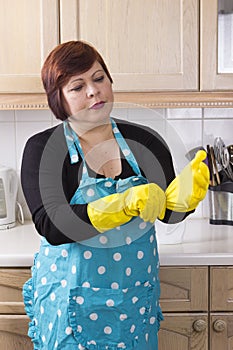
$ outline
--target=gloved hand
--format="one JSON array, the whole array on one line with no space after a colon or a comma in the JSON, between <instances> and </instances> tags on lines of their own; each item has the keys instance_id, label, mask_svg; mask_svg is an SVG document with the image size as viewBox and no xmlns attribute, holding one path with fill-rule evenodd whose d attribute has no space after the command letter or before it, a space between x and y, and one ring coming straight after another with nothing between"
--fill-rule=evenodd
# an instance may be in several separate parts
<instances>
[{"instance_id":1,"label":"gloved hand","mask_svg":"<svg viewBox=\"0 0 233 350\"><path fill-rule=\"evenodd\" d=\"M127 215L124 210L125 204L124 200L125 196L124 193L115 193L104 197L92 202L88 203L87 208L87 213L92 224L96 229L101 233L119 226L126 223L132 219L132 215Z\"/></svg>"},{"instance_id":2,"label":"gloved hand","mask_svg":"<svg viewBox=\"0 0 233 350\"><path fill-rule=\"evenodd\" d=\"M140 216L145 221L149 221L153 223L157 217L163 218L165 213L166 207L165 208L166 199L165 194L159 186L155 184L144 184L146 185L141 185L130 188L122 193L117 193L110 195L89 203L87 207L87 212L92 225L100 232L104 232L126 223L130 221L133 216Z\"/></svg>"},{"instance_id":3,"label":"gloved hand","mask_svg":"<svg viewBox=\"0 0 233 350\"><path fill-rule=\"evenodd\" d=\"M129 189L125 192L125 213L129 215L136 216L140 216L140 218L147 222L148 221L154 223L158 216L161 220L164 217L166 208L166 197L164 191L157 185L153 183L149 183L151 184L146 184L133 187Z\"/></svg>"},{"instance_id":4,"label":"gloved hand","mask_svg":"<svg viewBox=\"0 0 233 350\"><path fill-rule=\"evenodd\" d=\"M168 187L165 192L166 196L166 207L171 210L179 212L186 212L194 210L198 205L205 197L208 189L210 176L208 167L203 161L206 157L206 151L201 150L196 153L195 158L191 161L171 183Z\"/></svg>"}]
</instances>

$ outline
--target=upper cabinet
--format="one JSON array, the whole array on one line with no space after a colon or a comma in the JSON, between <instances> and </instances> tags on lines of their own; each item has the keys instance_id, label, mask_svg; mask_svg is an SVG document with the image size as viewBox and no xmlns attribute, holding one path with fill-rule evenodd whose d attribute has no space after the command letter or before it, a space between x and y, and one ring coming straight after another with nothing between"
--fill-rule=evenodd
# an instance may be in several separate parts
<instances>
[{"instance_id":1,"label":"upper cabinet","mask_svg":"<svg viewBox=\"0 0 233 350\"><path fill-rule=\"evenodd\" d=\"M140 91L189 90L198 91L198 63L199 9L197 0L116 0L61 0L61 40L65 41L80 38L92 43L99 50L106 62L113 78L115 91Z\"/></svg>"},{"instance_id":2,"label":"upper cabinet","mask_svg":"<svg viewBox=\"0 0 233 350\"><path fill-rule=\"evenodd\" d=\"M0 40L1 44L0 67L0 92L5 93L34 93L43 92L40 75L41 65L48 53L59 41L59 26L58 17L59 9L57 0L0 0Z\"/></svg>"},{"instance_id":3,"label":"upper cabinet","mask_svg":"<svg viewBox=\"0 0 233 350\"><path fill-rule=\"evenodd\" d=\"M93 44L99 50L106 62L113 77L115 91L129 91L198 90L198 24L199 12L197 0L107 0L8 0L0 0L1 9L0 16L1 29L0 36L2 47L0 59L0 92L43 92L40 79L40 72L41 66L48 52L59 42L70 40L83 39Z\"/></svg>"},{"instance_id":4,"label":"upper cabinet","mask_svg":"<svg viewBox=\"0 0 233 350\"><path fill-rule=\"evenodd\" d=\"M233 0L201 0L200 17L201 22L200 27L200 75L200 91L233 90Z\"/></svg>"},{"instance_id":5,"label":"upper cabinet","mask_svg":"<svg viewBox=\"0 0 233 350\"><path fill-rule=\"evenodd\" d=\"M227 107L233 107L233 99L231 91L233 87L232 55L233 49L232 30L233 16L230 9L225 10L225 3L232 4L232 0L39 0L0 0L0 36L1 44L0 67L0 109L11 108L48 108L40 76L41 67L47 55L57 44L71 40L81 39L93 44L102 55L108 66L114 81L113 89L121 102L141 103L151 107L211 107L216 105Z\"/></svg>"}]
</instances>

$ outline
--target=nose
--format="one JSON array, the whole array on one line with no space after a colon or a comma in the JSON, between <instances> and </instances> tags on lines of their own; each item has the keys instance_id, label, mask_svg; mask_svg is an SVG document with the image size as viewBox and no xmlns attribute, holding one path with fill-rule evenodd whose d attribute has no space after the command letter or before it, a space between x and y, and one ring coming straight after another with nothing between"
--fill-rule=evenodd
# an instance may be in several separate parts
<instances>
[{"instance_id":1,"label":"nose","mask_svg":"<svg viewBox=\"0 0 233 350\"><path fill-rule=\"evenodd\" d=\"M95 84L89 84L87 87L87 95L89 98L93 97L97 94L98 94L99 91L96 85L95 87Z\"/></svg>"}]
</instances>

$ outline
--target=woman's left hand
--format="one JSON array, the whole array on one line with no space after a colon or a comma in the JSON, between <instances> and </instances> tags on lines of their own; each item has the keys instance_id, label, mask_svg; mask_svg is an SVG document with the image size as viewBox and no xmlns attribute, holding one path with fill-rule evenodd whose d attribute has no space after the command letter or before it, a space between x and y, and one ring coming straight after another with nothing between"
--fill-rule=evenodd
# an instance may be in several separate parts
<instances>
[{"instance_id":1,"label":"woman's left hand","mask_svg":"<svg viewBox=\"0 0 233 350\"><path fill-rule=\"evenodd\" d=\"M198 206L199 202L205 198L209 185L210 176L208 167L203 161L207 156L205 151L201 150L202 151L198 151L195 157L181 172L171 183L168 187L165 192L166 196L166 207L171 210L179 212L186 212L194 210Z\"/></svg>"}]
</instances>

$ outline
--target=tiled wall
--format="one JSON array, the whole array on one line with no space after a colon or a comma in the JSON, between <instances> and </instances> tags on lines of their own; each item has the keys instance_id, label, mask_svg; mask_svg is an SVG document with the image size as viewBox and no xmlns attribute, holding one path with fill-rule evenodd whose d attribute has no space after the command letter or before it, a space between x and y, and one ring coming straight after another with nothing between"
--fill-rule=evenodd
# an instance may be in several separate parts
<instances>
[{"instance_id":1,"label":"tiled wall","mask_svg":"<svg viewBox=\"0 0 233 350\"><path fill-rule=\"evenodd\" d=\"M225 109L221 108L211 109L192 108L188 109L158 109L154 110L146 108L118 108L113 111L114 116L150 126L161 133L166 139L172 151L174 159L175 165L177 171L181 170L187 161L185 154L190 150L198 146L205 146L209 144L213 145L214 138L218 136L222 137L226 145L233 143L233 109ZM26 141L30 136L45 129L57 124L57 120L54 118L49 110L14 110L10 111L0 111L0 164L6 166L16 169L19 176L23 149ZM208 200L206 198L196 211L193 217L208 217ZM24 199L21 188L19 187L18 200L22 203L26 219L31 217Z\"/></svg>"}]
</instances>

